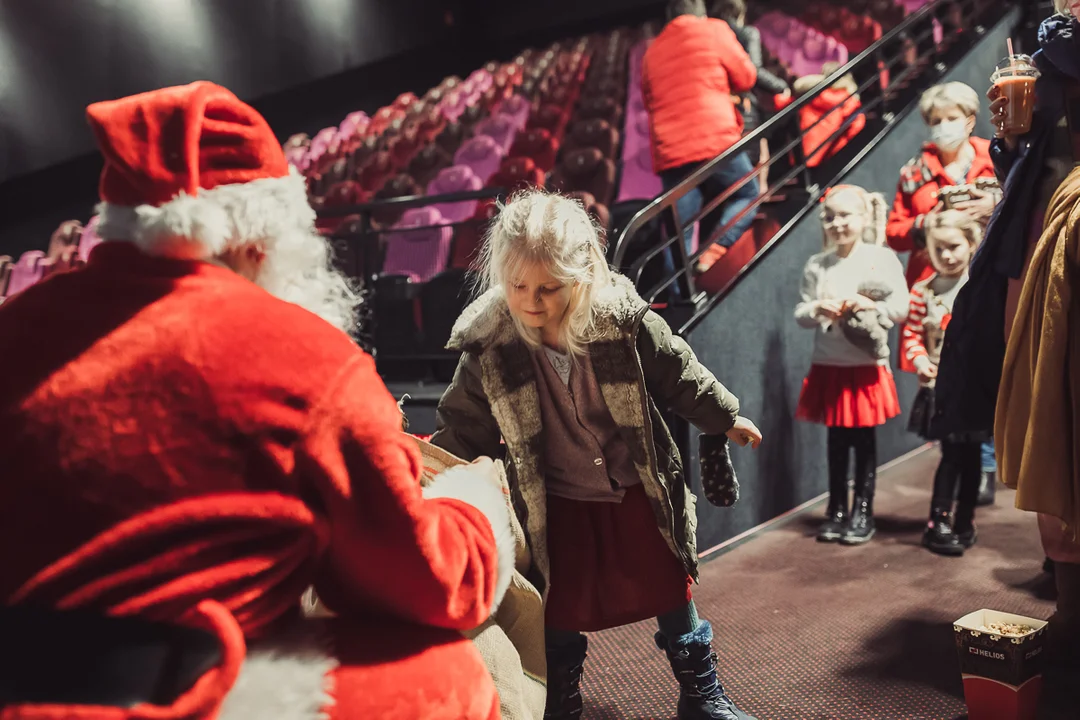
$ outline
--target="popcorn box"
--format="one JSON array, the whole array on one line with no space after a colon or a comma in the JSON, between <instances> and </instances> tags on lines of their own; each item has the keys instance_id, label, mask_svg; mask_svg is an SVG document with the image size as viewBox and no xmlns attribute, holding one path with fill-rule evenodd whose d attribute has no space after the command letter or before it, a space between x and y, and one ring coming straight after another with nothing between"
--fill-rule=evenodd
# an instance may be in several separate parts
<instances>
[{"instance_id":1,"label":"popcorn box","mask_svg":"<svg viewBox=\"0 0 1080 720\"><path fill-rule=\"evenodd\" d=\"M1041 684L1042 656L1046 622L1018 615L987 609L982 609L964 616L954 623L954 633L970 720L1034 720ZM1028 626L1030 630L1019 636L1008 635L988 629L994 623Z\"/></svg>"}]
</instances>

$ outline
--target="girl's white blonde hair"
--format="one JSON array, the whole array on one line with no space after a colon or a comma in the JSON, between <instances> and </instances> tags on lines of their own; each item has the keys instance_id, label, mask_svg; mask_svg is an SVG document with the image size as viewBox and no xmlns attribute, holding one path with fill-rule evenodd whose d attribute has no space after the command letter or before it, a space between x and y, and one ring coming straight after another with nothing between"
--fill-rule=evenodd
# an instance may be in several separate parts
<instances>
[{"instance_id":1,"label":"girl's white blonde hair","mask_svg":"<svg viewBox=\"0 0 1080 720\"><path fill-rule=\"evenodd\" d=\"M612 282L612 274L606 260L600 230L579 201L536 189L514 194L505 205L500 204L488 230L479 261L479 292L495 291L505 299L508 287L519 279L525 267L531 264L543 264L555 279L571 288L570 302L559 331L561 344L573 355L582 356L594 335L597 317L594 305L598 292ZM518 333L529 346L537 348L541 345L540 330L525 326L516 318L512 318Z\"/></svg>"},{"instance_id":2,"label":"girl's white blonde hair","mask_svg":"<svg viewBox=\"0 0 1080 720\"><path fill-rule=\"evenodd\" d=\"M840 194L849 193L857 196L862 200L868 220L864 234L863 241L869 244L881 246L886 245L886 233L889 208L887 201L881 193L868 191L861 187L852 185L837 185L830 189L828 193L822 198L823 205ZM823 233L823 246L826 250L831 247L827 233Z\"/></svg>"},{"instance_id":3,"label":"girl's white blonde hair","mask_svg":"<svg viewBox=\"0 0 1080 720\"><path fill-rule=\"evenodd\" d=\"M928 246L931 242L931 234L933 230L947 228L958 230L973 247L977 247L981 242L983 236L982 225L968 214L960 210L950 209L930 215L924 227Z\"/></svg>"}]
</instances>

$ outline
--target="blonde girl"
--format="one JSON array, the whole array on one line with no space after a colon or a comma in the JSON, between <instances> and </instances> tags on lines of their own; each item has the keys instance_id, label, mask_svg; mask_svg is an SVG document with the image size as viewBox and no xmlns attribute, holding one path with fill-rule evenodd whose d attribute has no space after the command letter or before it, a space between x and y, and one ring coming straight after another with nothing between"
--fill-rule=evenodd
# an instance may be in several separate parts
<instances>
[{"instance_id":1,"label":"blonde girl","mask_svg":"<svg viewBox=\"0 0 1080 720\"><path fill-rule=\"evenodd\" d=\"M828 192L820 212L826 250L810 258L804 269L800 301L795 310L795 319L801 326L815 331L812 364L803 386L796 412L797 419L827 426L829 497L826 520L819 530L818 540L859 546L874 536L873 503L876 478L876 428L901 412L888 357L888 344L880 343L875 353L852 341L844 326L857 312L862 322L872 324L879 335L906 316L908 294L902 266L895 253L884 245L887 210L883 196L854 186L839 186ZM848 504L848 471L852 450L855 458L855 490L852 505Z\"/></svg>"},{"instance_id":2,"label":"blonde girl","mask_svg":"<svg viewBox=\"0 0 1080 720\"><path fill-rule=\"evenodd\" d=\"M762 437L753 423L739 416L739 401L698 361L691 350L639 296L630 281L608 269L598 230L579 203L557 195L533 190L511 198L494 219L483 249L480 294L457 321L449 345L463 353L453 382L441 400L433 443L465 459L500 455L500 441L504 442L508 477L532 556L531 579L544 595L549 678L546 719L578 718L583 710L579 684L587 649L586 633L657 617L656 645L665 650L681 687L677 717L747 720L718 683L710 623L698 618L690 588L698 574L695 497L688 489L678 451L659 410L670 409L709 434L724 434L739 444L757 446Z\"/></svg>"},{"instance_id":3,"label":"blonde girl","mask_svg":"<svg viewBox=\"0 0 1080 720\"><path fill-rule=\"evenodd\" d=\"M967 213L957 210L948 210L930 215L925 228L929 258L935 272L926 279L915 284L910 294L908 317L903 332L902 353L918 374L921 386L912 410L908 429L924 438L941 441L942 459L935 475L929 521L923 537L923 545L936 554L959 556L976 542L974 518L982 478L981 445L988 437L976 435L937 437L931 430L937 372L942 345L957 294L967 281L970 261L982 237L981 225ZM953 513L954 497L958 501Z\"/></svg>"}]
</instances>

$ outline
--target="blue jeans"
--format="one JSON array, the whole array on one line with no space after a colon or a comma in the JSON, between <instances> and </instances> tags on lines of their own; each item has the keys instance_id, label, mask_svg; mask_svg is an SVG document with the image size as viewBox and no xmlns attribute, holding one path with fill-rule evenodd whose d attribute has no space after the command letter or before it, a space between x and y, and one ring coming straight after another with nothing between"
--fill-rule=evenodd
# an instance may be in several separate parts
<instances>
[{"instance_id":1,"label":"blue jeans","mask_svg":"<svg viewBox=\"0 0 1080 720\"><path fill-rule=\"evenodd\" d=\"M981 468L983 472L996 472L997 468L996 463L994 442L992 440L981 445Z\"/></svg>"},{"instance_id":2,"label":"blue jeans","mask_svg":"<svg viewBox=\"0 0 1080 720\"><path fill-rule=\"evenodd\" d=\"M703 192L711 199L721 194L734 185L742 178L755 169L747 153L743 152L723 163L704 181L677 201L676 208L680 222L685 223L699 212L704 203ZM759 178L755 175L720 206L720 227L726 226L736 216L756 200L760 193ZM703 164L692 163L662 171L659 175L665 192L676 186ZM754 220L754 213L747 213L719 239L719 244L730 248L747 230ZM664 254L664 268L670 275L675 269L673 248L668 248ZM686 230L683 238L687 254L691 252L693 232L691 227Z\"/></svg>"}]
</instances>

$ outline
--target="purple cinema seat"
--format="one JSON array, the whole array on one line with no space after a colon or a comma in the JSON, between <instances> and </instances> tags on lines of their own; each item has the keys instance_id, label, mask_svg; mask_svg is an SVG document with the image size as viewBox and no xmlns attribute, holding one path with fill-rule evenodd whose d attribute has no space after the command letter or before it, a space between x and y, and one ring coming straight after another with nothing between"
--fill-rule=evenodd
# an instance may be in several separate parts
<instances>
[{"instance_id":1,"label":"purple cinema seat","mask_svg":"<svg viewBox=\"0 0 1080 720\"><path fill-rule=\"evenodd\" d=\"M347 139L358 133L364 131L370 122L369 116L362 111L355 111L348 114L339 126L339 133Z\"/></svg>"},{"instance_id":2,"label":"purple cinema seat","mask_svg":"<svg viewBox=\"0 0 1080 720\"><path fill-rule=\"evenodd\" d=\"M501 113L497 113L484 120L480 121L474 128L474 136L488 136L495 140L505 155L513 143L518 130L514 118Z\"/></svg>"},{"instance_id":3,"label":"purple cinema seat","mask_svg":"<svg viewBox=\"0 0 1080 720\"><path fill-rule=\"evenodd\" d=\"M484 184L467 165L455 165L442 169L428 185L426 195L430 197L453 193L480 190ZM476 210L478 200L467 200L462 201L438 203L431 206L437 209L442 217L451 223L461 222L472 217Z\"/></svg>"},{"instance_id":4,"label":"purple cinema seat","mask_svg":"<svg viewBox=\"0 0 1080 720\"><path fill-rule=\"evenodd\" d=\"M629 200L650 200L659 196L663 191L662 183L659 177L653 170L650 148L646 145L640 148L635 155L624 160L621 180L616 202L621 202Z\"/></svg>"},{"instance_id":5,"label":"purple cinema seat","mask_svg":"<svg viewBox=\"0 0 1080 720\"><path fill-rule=\"evenodd\" d=\"M385 236L385 256L382 270L383 274L408 276L413 282L422 283L446 269L449 261L453 231L448 222L433 206L409 209Z\"/></svg>"},{"instance_id":6,"label":"purple cinema seat","mask_svg":"<svg viewBox=\"0 0 1080 720\"><path fill-rule=\"evenodd\" d=\"M481 94L489 90L494 85L494 79L491 73L485 69L482 68L475 71L469 75L467 82L471 82L476 90L478 90Z\"/></svg>"},{"instance_id":7,"label":"purple cinema seat","mask_svg":"<svg viewBox=\"0 0 1080 720\"><path fill-rule=\"evenodd\" d=\"M306 171L310 165L309 147L297 146L288 149L285 153L288 163L296 168L301 172Z\"/></svg>"},{"instance_id":8,"label":"purple cinema seat","mask_svg":"<svg viewBox=\"0 0 1080 720\"><path fill-rule=\"evenodd\" d=\"M790 65L790 70L797 77L820 74L823 63L827 61L827 46L825 36L813 29L806 33L802 48L798 50L794 56Z\"/></svg>"},{"instance_id":9,"label":"purple cinema seat","mask_svg":"<svg viewBox=\"0 0 1080 720\"><path fill-rule=\"evenodd\" d=\"M522 131L526 126L531 110L530 102L524 97L516 94L508 97L501 101L497 108L497 112L512 119L516 128Z\"/></svg>"},{"instance_id":10,"label":"purple cinema seat","mask_svg":"<svg viewBox=\"0 0 1080 720\"><path fill-rule=\"evenodd\" d=\"M33 250L24 252L13 264L6 293L9 297L31 286L42 279L46 267L40 262L46 258L45 251Z\"/></svg>"},{"instance_id":11,"label":"purple cinema seat","mask_svg":"<svg viewBox=\"0 0 1080 720\"><path fill-rule=\"evenodd\" d=\"M486 135L479 135L463 143L454 156L454 165L468 165L481 183L486 183L489 177L499 169L504 153L500 145L492 138Z\"/></svg>"},{"instance_id":12,"label":"purple cinema seat","mask_svg":"<svg viewBox=\"0 0 1080 720\"><path fill-rule=\"evenodd\" d=\"M311 141L309 154L310 162L314 163L328 151L337 135L338 131L338 127L326 127L319 131Z\"/></svg>"},{"instance_id":13,"label":"purple cinema seat","mask_svg":"<svg viewBox=\"0 0 1080 720\"><path fill-rule=\"evenodd\" d=\"M826 49L824 62L834 62L841 66L846 65L849 60L849 52L846 46L830 36L826 38Z\"/></svg>"},{"instance_id":14,"label":"purple cinema seat","mask_svg":"<svg viewBox=\"0 0 1080 720\"><path fill-rule=\"evenodd\" d=\"M440 110L445 118L450 122L456 122L465 111L468 106L466 94L459 89L456 89L446 94L440 106Z\"/></svg>"},{"instance_id":15,"label":"purple cinema seat","mask_svg":"<svg viewBox=\"0 0 1080 720\"><path fill-rule=\"evenodd\" d=\"M790 67L795 60L802 48L807 35L808 27L797 20L792 20L789 26L785 42L778 49L777 56L782 62Z\"/></svg>"}]
</instances>

